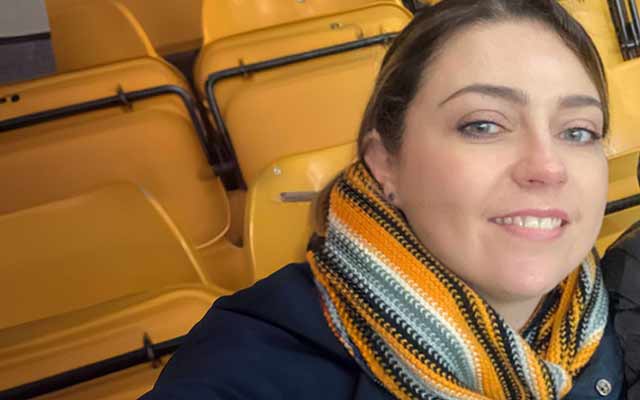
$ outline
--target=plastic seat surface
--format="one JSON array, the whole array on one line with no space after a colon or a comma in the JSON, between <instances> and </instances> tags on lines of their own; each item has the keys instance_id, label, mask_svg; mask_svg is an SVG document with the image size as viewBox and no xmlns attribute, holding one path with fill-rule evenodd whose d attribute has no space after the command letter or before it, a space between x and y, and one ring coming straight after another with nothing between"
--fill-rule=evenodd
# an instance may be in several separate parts
<instances>
[{"instance_id":1,"label":"plastic seat surface","mask_svg":"<svg viewBox=\"0 0 640 400\"><path fill-rule=\"evenodd\" d=\"M580 22L587 31L596 45L605 65L609 67L616 65L622 62L623 60L611 14L607 1L595 0L559 0L560 4L577 20Z\"/></svg>"},{"instance_id":2,"label":"plastic seat surface","mask_svg":"<svg viewBox=\"0 0 640 400\"><path fill-rule=\"evenodd\" d=\"M120 2L134 14L158 52L162 54L167 54L199 48L202 44L202 33L200 27L202 15L202 0L153 0L152 6L148 0L120 0Z\"/></svg>"},{"instance_id":3,"label":"plastic seat surface","mask_svg":"<svg viewBox=\"0 0 640 400\"><path fill-rule=\"evenodd\" d=\"M0 391L67 371L71 369L87 365L142 348L145 333L156 344L185 335L196 322L201 319L218 296L227 293L199 285L185 285L127 296L68 313L6 329L0 331ZM115 399L136 398L151 388L160 370L147 363L41 397L70 399L77 398L87 399L108 398Z\"/></svg>"},{"instance_id":4,"label":"plastic seat surface","mask_svg":"<svg viewBox=\"0 0 640 400\"><path fill-rule=\"evenodd\" d=\"M200 47L202 43L202 34L200 25L202 18L202 0L155 0L151 3L147 0L118 0L118 2L128 9L133 15L144 31L155 49L161 54L169 54L187 50L191 50ZM99 7L104 0L45 0L49 14L58 14L70 8L80 5L91 7L95 4Z\"/></svg>"},{"instance_id":5,"label":"plastic seat surface","mask_svg":"<svg viewBox=\"0 0 640 400\"><path fill-rule=\"evenodd\" d=\"M304 261L307 244L313 230L312 202L319 191L356 158L356 146L352 143L316 151L290 156L277 161L264 170L249 188L247 199L245 234L247 252L255 273L255 280L266 277L288 263Z\"/></svg>"},{"instance_id":6,"label":"plastic seat surface","mask_svg":"<svg viewBox=\"0 0 640 400\"><path fill-rule=\"evenodd\" d=\"M637 111L637 106L640 102L640 93L636 90L640 84L640 58L636 58L606 69L607 77L609 85L611 118L611 136L608 143L608 149L610 156L626 154L640 150L640 135L637 134L640 130L640 116Z\"/></svg>"},{"instance_id":7,"label":"plastic seat surface","mask_svg":"<svg viewBox=\"0 0 640 400\"><path fill-rule=\"evenodd\" d=\"M640 87L640 59L633 59L607 69L607 75L609 84L611 119L611 124L609 136L605 141L605 147L609 160L609 187L608 200L613 201L640 194L640 188L638 184L638 164L640 153L640 116L636 110L636 105L640 103L640 95L635 88Z\"/></svg>"},{"instance_id":8,"label":"plastic seat surface","mask_svg":"<svg viewBox=\"0 0 640 400\"><path fill-rule=\"evenodd\" d=\"M0 315L0 329L2 329L72 311L123 296L182 283L208 283L196 254L158 202L132 184L120 184L40 206L0 216L0 246L3 257L0 272L4 286L0 298L3 304L12 304Z\"/></svg>"},{"instance_id":9,"label":"plastic seat surface","mask_svg":"<svg viewBox=\"0 0 640 400\"><path fill-rule=\"evenodd\" d=\"M177 86L188 91L188 85L185 80L175 69L168 67L166 63L150 58L141 58L107 65L10 85L0 86L0 98L8 99L0 105L0 121L8 119L76 104L116 95L119 88L126 92L152 88L165 85ZM19 96L19 100L15 102L8 100L14 95ZM182 104L178 100L175 104Z\"/></svg>"},{"instance_id":10,"label":"plastic seat surface","mask_svg":"<svg viewBox=\"0 0 640 400\"><path fill-rule=\"evenodd\" d=\"M598 252L602 255L610 245L611 245L634 223L640 220L640 206L636 206L622 211L605 216L602 227L597 240L596 245Z\"/></svg>"},{"instance_id":11,"label":"plastic seat surface","mask_svg":"<svg viewBox=\"0 0 640 400\"><path fill-rule=\"evenodd\" d=\"M146 34L132 13L119 2L110 0L103 0L86 3L77 3L70 7L55 9L49 8L52 44L56 58L57 72L67 72L120 61L144 57L158 57Z\"/></svg>"},{"instance_id":12,"label":"plastic seat surface","mask_svg":"<svg viewBox=\"0 0 640 400\"><path fill-rule=\"evenodd\" d=\"M239 66L240 61L244 64L248 64L356 40L385 33L399 32L412 17L408 10L392 1L375 2L363 1L370 4L344 12L311 18L299 21L295 20L289 23L277 25L262 29L248 31L241 34L205 42L194 68L195 87L200 91L204 91L204 85L209 74L226 69Z\"/></svg>"},{"instance_id":13,"label":"plastic seat surface","mask_svg":"<svg viewBox=\"0 0 640 400\"><path fill-rule=\"evenodd\" d=\"M365 6L385 4L403 6L400 0L308 0L304 1L290 0L203 0L202 20L203 40L205 45L222 38L283 24L347 11Z\"/></svg>"},{"instance_id":14,"label":"plastic seat surface","mask_svg":"<svg viewBox=\"0 0 640 400\"><path fill-rule=\"evenodd\" d=\"M216 85L215 92L233 144L245 181L249 183L271 162L285 156L355 141L360 120L386 47L381 44L357 50L303 62L222 81ZM411 18L410 13L402 7L387 3L371 5L344 13L284 25L232 37L215 42L204 48L198 61L195 77L199 90L204 90L205 81L210 73L237 66L239 61L248 64L388 33L400 31ZM345 91L345 82L350 83Z\"/></svg>"},{"instance_id":15,"label":"plastic seat surface","mask_svg":"<svg viewBox=\"0 0 640 400\"><path fill-rule=\"evenodd\" d=\"M156 197L194 245L200 247L214 243L222 237L228 228L229 220L228 202L221 182L212 172L190 120L183 115L183 109L165 110L169 106L160 99L161 109L150 108L129 112L118 109L78 116L0 134L0 183L8 195L0 197L0 214L65 198L112 182L129 182L138 185Z\"/></svg>"}]
</instances>

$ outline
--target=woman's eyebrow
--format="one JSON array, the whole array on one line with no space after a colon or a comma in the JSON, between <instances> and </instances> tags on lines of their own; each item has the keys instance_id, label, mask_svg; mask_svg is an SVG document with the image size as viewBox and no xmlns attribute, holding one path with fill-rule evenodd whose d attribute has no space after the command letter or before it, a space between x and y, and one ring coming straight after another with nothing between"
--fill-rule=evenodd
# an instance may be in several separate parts
<instances>
[{"instance_id":1,"label":"woman's eyebrow","mask_svg":"<svg viewBox=\"0 0 640 400\"><path fill-rule=\"evenodd\" d=\"M470 93L475 93L502 99L521 105L526 105L528 102L528 95L522 90L504 86L485 84L471 84L473 85L466 86L456 91L438 104L439 107L459 96Z\"/></svg>"},{"instance_id":2,"label":"woman's eyebrow","mask_svg":"<svg viewBox=\"0 0 640 400\"><path fill-rule=\"evenodd\" d=\"M591 107L595 107L603 111L603 107L601 101L594 97L587 95L571 95L569 96L565 96L560 98L559 103L559 108L570 108Z\"/></svg>"}]
</instances>

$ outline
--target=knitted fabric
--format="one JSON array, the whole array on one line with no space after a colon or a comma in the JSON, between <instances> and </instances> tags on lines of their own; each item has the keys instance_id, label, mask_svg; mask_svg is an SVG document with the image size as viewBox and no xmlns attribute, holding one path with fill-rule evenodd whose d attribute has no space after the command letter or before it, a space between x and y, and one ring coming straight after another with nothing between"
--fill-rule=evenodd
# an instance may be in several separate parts
<instances>
[{"instance_id":1,"label":"knitted fabric","mask_svg":"<svg viewBox=\"0 0 640 400\"><path fill-rule=\"evenodd\" d=\"M608 318L608 299L596 261L590 256L553 290L548 294L522 334L512 328L470 287L434 258L413 233L401 213L384 199L381 188L362 163L358 162L343 173L331 190L326 231L312 238L307 255L319 290L325 316L333 332L360 366L375 380L400 399L558 399L567 394L572 386L572 380L591 358L600 342Z\"/></svg>"}]
</instances>

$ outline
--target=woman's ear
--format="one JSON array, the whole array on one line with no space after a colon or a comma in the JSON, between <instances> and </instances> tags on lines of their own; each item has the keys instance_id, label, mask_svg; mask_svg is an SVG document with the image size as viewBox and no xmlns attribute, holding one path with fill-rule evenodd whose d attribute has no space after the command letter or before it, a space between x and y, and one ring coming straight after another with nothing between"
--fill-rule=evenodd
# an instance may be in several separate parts
<instances>
[{"instance_id":1,"label":"woman's ear","mask_svg":"<svg viewBox=\"0 0 640 400\"><path fill-rule=\"evenodd\" d=\"M387 198L392 204L397 205L398 197L395 175L395 160L392 154L389 153L385 147L379 134L376 130L372 130L366 137L363 144L364 150L364 160L366 164L375 178L381 185Z\"/></svg>"}]
</instances>

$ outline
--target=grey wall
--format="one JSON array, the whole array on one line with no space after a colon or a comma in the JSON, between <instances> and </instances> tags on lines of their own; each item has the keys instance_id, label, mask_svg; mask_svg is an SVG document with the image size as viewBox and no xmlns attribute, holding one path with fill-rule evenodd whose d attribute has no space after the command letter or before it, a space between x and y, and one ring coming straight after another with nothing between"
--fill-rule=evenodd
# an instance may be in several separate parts
<instances>
[{"instance_id":1,"label":"grey wall","mask_svg":"<svg viewBox=\"0 0 640 400\"><path fill-rule=\"evenodd\" d=\"M49 22L45 5L44 0L0 0L0 38L22 36L49 32Z\"/></svg>"},{"instance_id":2,"label":"grey wall","mask_svg":"<svg viewBox=\"0 0 640 400\"><path fill-rule=\"evenodd\" d=\"M55 61L50 38L46 36L31 36L39 34L46 34L50 33L47 11L44 0L0 0L0 85L31 79L54 73L55 69Z\"/></svg>"}]
</instances>

